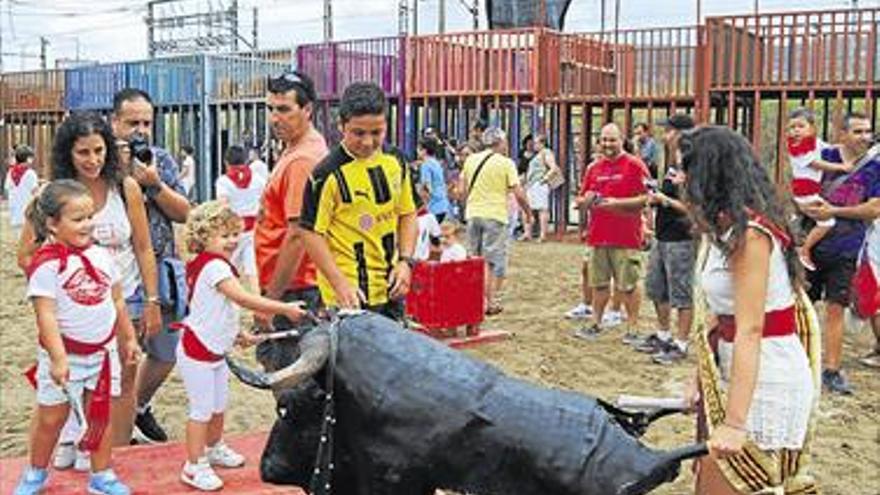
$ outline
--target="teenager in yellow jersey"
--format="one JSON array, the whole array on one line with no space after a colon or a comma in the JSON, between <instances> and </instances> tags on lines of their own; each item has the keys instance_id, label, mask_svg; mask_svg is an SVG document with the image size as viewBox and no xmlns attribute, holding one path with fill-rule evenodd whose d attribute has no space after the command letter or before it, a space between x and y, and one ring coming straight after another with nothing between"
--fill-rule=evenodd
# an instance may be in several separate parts
<instances>
[{"instance_id":1,"label":"teenager in yellow jersey","mask_svg":"<svg viewBox=\"0 0 880 495\"><path fill-rule=\"evenodd\" d=\"M393 317L401 317L400 302L409 290L412 263L417 234L416 210L409 171L399 153L383 149L386 127L387 103L382 90L373 83L354 83L345 89L340 105L340 127L343 139L314 170L305 191L300 223L307 252L319 269L318 283L324 303L329 307L350 308L362 307Z\"/></svg>"}]
</instances>

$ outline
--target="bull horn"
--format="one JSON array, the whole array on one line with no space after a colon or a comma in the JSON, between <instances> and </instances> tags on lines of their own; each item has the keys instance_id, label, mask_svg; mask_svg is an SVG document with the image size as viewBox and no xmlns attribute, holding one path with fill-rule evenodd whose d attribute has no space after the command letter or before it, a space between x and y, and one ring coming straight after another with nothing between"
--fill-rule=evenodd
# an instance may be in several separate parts
<instances>
[{"instance_id":1,"label":"bull horn","mask_svg":"<svg viewBox=\"0 0 880 495\"><path fill-rule=\"evenodd\" d=\"M242 382L253 387L261 389L279 389L293 387L318 372L324 365L329 355L330 339L326 330L316 329L306 334L299 343L300 357L294 362L286 367L270 373L254 370L241 365L230 357L226 355L226 360L231 372Z\"/></svg>"},{"instance_id":2,"label":"bull horn","mask_svg":"<svg viewBox=\"0 0 880 495\"><path fill-rule=\"evenodd\" d=\"M272 388L279 389L293 387L317 373L326 363L330 350L330 337L326 330L317 329L306 334L299 343L300 357L293 363L286 367L269 374L269 383Z\"/></svg>"}]
</instances>

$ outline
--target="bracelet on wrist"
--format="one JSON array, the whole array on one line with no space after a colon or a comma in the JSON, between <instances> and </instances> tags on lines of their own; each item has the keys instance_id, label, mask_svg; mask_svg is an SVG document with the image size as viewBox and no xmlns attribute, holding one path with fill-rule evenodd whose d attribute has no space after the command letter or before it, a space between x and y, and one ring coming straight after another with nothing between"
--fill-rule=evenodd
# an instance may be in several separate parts
<instances>
[{"instance_id":1,"label":"bracelet on wrist","mask_svg":"<svg viewBox=\"0 0 880 495\"><path fill-rule=\"evenodd\" d=\"M146 297L145 301L148 303L159 305L161 304L161 299L157 296L149 296L151 297Z\"/></svg>"}]
</instances>

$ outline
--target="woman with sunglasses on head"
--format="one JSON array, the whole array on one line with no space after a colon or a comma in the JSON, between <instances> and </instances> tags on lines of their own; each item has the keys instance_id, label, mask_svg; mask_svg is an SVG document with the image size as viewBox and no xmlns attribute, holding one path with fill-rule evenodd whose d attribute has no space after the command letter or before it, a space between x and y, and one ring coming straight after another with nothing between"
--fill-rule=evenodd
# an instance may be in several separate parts
<instances>
[{"instance_id":1,"label":"woman with sunglasses on head","mask_svg":"<svg viewBox=\"0 0 880 495\"><path fill-rule=\"evenodd\" d=\"M108 250L120 275L123 298L128 299L139 290L144 290L148 301L158 300L156 263L151 243L143 197L140 187L133 178L124 174L120 167L116 142L109 125L96 113L78 113L72 115L62 123L55 138L49 180L72 179L86 186L94 206L92 235L95 244ZM87 454L76 451L72 442L80 432L75 422L70 418L61 435L54 462L55 468L64 469L74 466L78 470L87 470L89 465ZM25 270L38 246L34 231L30 225L26 225L19 240L18 255L19 266ZM158 304L147 304L143 312L143 327L137 331L158 330L161 326L161 316ZM132 392L123 385L122 401Z\"/></svg>"},{"instance_id":2,"label":"woman with sunglasses on head","mask_svg":"<svg viewBox=\"0 0 880 495\"><path fill-rule=\"evenodd\" d=\"M818 394L817 386L815 314L803 295L797 257L781 199L747 140L727 127L705 127L684 135L681 141L687 198L696 222L708 240L708 250L698 272L708 308L718 322L711 331L717 338L717 346L710 348L709 342L716 340L703 332L698 332L699 374L703 434L707 433L710 455L700 460L697 479L697 494L753 493L763 490L775 493L817 493L815 485L806 468L812 415Z\"/></svg>"}]
</instances>

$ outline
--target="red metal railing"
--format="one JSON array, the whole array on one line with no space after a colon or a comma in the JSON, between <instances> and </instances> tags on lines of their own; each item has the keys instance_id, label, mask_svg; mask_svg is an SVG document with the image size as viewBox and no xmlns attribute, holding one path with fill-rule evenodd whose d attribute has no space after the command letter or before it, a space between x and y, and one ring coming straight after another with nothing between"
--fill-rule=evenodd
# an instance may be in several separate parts
<instances>
[{"instance_id":1,"label":"red metal railing","mask_svg":"<svg viewBox=\"0 0 880 495\"><path fill-rule=\"evenodd\" d=\"M473 95L482 96L509 95L527 95L539 92L539 49L540 29L518 29L511 30L485 31L412 37L408 39L407 55L408 93L409 97Z\"/></svg>"},{"instance_id":2,"label":"red metal railing","mask_svg":"<svg viewBox=\"0 0 880 495\"><path fill-rule=\"evenodd\" d=\"M699 40L697 27L692 26L680 27L635 29L577 34L579 36L604 42L612 51L612 77L602 78L599 89L588 94L595 94L631 98L659 98L692 97L696 94L697 57Z\"/></svg>"},{"instance_id":3,"label":"red metal railing","mask_svg":"<svg viewBox=\"0 0 880 495\"><path fill-rule=\"evenodd\" d=\"M0 78L0 107L4 112L11 111L63 111L63 105L65 82L65 70L49 70L47 71L35 71L3 74Z\"/></svg>"},{"instance_id":4,"label":"red metal railing","mask_svg":"<svg viewBox=\"0 0 880 495\"><path fill-rule=\"evenodd\" d=\"M711 90L770 89L809 89L820 87L824 89L869 88L880 82L880 67L877 60L880 46L880 8L854 10L814 11L716 17L706 18L707 79Z\"/></svg>"}]
</instances>

